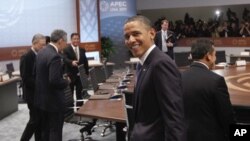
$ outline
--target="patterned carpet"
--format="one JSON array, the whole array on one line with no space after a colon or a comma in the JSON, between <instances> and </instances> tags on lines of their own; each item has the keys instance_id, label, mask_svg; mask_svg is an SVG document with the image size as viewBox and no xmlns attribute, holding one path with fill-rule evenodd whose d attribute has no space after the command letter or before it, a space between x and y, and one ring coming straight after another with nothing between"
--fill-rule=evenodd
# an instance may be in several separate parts
<instances>
[{"instance_id":1,"label":"patterned carpet","mask_svg":"<svg viewBox=\"0 0 250 141\"><path fill-rule=\"evenodd\" d=\"M26 104L19 104L18 107L19 110L16 112L1 120L0 121L0 140L3 141L19 141L23 131L25 127L29 117L28 116L28 110ZM74 124L65 122L64 124L63 133L63 141L68 141L74 139L80 139L81 135L79 131L81 128L81 126ZM90 141L115 141L115 135L116 137L115 130L109 131L111 130L106 130L106 136L102 137L100 135L103 128L99 127L93 133L90 137L91 137ZM73 120L76 120L80 117L73 117ZM34 141L34 138L32 138L31 141ZM98 122L102 122L104 121L100 121Z\"/></svg>"}]
</instances>

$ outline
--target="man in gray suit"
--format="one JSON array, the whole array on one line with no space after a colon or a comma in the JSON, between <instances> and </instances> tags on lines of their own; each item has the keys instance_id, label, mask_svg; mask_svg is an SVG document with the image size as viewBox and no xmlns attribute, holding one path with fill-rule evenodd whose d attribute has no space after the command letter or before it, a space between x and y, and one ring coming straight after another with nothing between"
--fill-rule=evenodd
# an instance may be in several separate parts
<instances>
[{"instance_id":1,"label":"man in gray suit","mask_svg":"<svg viewBox=\"0 0 250 141\"><path fill-rule=\"evenodd\" d=\"M41 135L40 130L40 117L34 105L35 85L35 62L38 51L44 47L46 42L45 41L45 36L41 34L36 34L33 36L32 43L32 47L25 54L21 56L20 61L20 73L22 80L22 84L24 99L26 100L29 111L30 118L27 124L20 140L23 141L29 141L32 136L34 132L35 134L35 139L36 141L40 140Z\"/></svg>"},{"instance_id":2,"label":"man in gray suit","mask_svg":"<svg viewBox=\"0 0 250 141\"><path fill-rule=\"evenodd\" d=\"M194 61L191 65L189 70L188 70L183 73L183 83L184 99L185 115L187 119L188 123L187 132L187 141L229 141L229 127L230 123L234 123L234 119L233 112L228 92L227 86L223 77L211 71L214 66L216 60L215 49L213 45L213 42L207 39L199 39L192 45L191 52L192 58Z\"/></svg>"},{"instance_id":3,"label":"man in gray suit","mask_svg":"<svg viewBox=\"0 0 250 141\"><path fill-rule=\"evenodd\" d=\"M184 115L183 104L181 80L181 75L172 59L168 56L163 53L159 48L155 46L154 42L155 32L151 25L151 23L146 17L142 16L135 16L130 18L125 22L124 29L125 44L135 57L139 57L140 63L142 66L138 73L136 86L135 89L135 98L133 106L134 114L134 126L132 130L131 137L131 141L185 141Z\"/></svg>"},{"instance_id":4,"label":"man in gray suit","mask_svg":"<svg viewBox=\"0 0 250 141\"><path fill-rule=\"evenodd\" d=\"M36 66L36 87L35 104L39 110L42 120L42 128L41 126L42 134L42 141L62 141L62 131L64 118L65 102L64 88L66 88L69 83L69 80L63 78L63 60L59 53L66 47L67 43L67 33L62 30L54 30L51 35L51 42L46 47L39 51L37 55Z\"/></svg>"}]
</instances>

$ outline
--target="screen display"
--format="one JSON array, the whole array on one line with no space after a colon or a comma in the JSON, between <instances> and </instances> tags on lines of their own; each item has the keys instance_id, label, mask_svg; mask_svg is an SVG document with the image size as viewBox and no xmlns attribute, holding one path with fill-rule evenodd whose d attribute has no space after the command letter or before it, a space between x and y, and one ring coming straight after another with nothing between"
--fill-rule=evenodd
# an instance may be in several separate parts
<instances>
[{"instance_id":1,"label":"screen display","mask_svg":"<svg viewBox=\"0 0 250 141\"><path fill-rule=\"evenodd\" d=\"M31 45L31 41L34 34L39 33L50 36L51 32L55 29L61 29L65 30L68 34L68 40L71 33L77 31L76 8L76 0L1 0L0 3L0 48L7 47L26 46Z\"/></svg>"}]
</instances>

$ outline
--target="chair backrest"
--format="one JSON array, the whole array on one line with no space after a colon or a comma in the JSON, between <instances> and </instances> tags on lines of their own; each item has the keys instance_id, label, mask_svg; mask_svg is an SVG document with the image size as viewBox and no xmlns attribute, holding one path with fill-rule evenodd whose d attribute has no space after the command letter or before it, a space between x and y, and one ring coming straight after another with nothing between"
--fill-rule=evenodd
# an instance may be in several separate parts
<instances>
[{"instance_id":1,"label":"chair backrest","mask_svg":"<svg viewBox=\"0 0 250 141\"><path fill-rule=\"evenodd\" d=\"M95 69L93 66L91 69L90 67L89 73L90 77L90 81L92 85L94 91L97 91L99 87L98 84L96 77L95 70Z\"/></svg>"},{"instance_id":2,"label":"chair backrest","mask_svg":"<svg viewBox=\"0 0 250 141\"><path fill-rule=\"evenodd\" d=\"M222 62L226 62L226 55L225 50L220 50L222 51L216 51L216 62L215 63L217 64Z\"/></svg>"},{"instance_id":3,"label":"chair backrest","mask_svg":"<svg viewBox=\"0 0 250 141\"><path fill-rule=\"evenodd\" d=\"M8 73L9 77L12 77L12 73L14 72L14 67L13 63L9 63L7 64L6 65L7 71L6 72Z\"/></svg>"},{"instance_id":4,"label":"chair backrest","mask_svg":"<svg viewBox=\"0 0 250 141\"><path fill-rule=\"evenodd\" d=\"M105 75L105 78L108 79L109 75L108 69L107 66L107 60L104 60L103 63L103 67Z\"/></svg>"},{"instance_id":5,"label":"chair backrest","mask_svg":"<svg viewBox=\"0 0 250 141\"><path fill-rule=\"evenodd\" d=\"M6 63L7 72L14 72L14 68L13 63L8 63L7 65Z\"/></svg>"},{"instance_id":6,"label":"chair backrest","mask_svg":"<svg viewBox=\"0 0 250 141\"><path fill-rule=\"evenodd\" d=\"M105 82L106 78L105 74L105 70L103 66L99 66L95 67L95 72L97 83L101 83Z\"/></svg>"},{"instance_id":7,"label":"chair backrest","mask_svg":"<svg viewBox=\"0 0 250 141\"><path fill-rule=\"evenodd\" d=\"M175 61L177 66L180 67L185 66L189 66L191 64L191 60L189 60L189 58L190 52L176 52L175 55Z\"/></svg>"},{"instance_id":8,"label":"chair backrest","mask_svg":"<svg viewBox=\"0 0 250 141\"><path fill-rule=\"evenodd\" d=\"M129 130L128 129L129 133L133 128L134 122L134 118L133 105L132 107L134 98L134 93L129 92L127 91L123 91L124 97L124 101L125 109L127 116L127 118L126 122Z\"/></svg>"},{"instance_id":9,"label":"chair backrest","mask_svg":"<svg viewBox=\"0 0 250 141\"><path fill-rule=\"evenodd\" d=\"M88 75L87 77L85 70L85 69L83 64L82 64L78 66L79 73L82 86L82 91L87 91L89 87Z\"/></svg>"}]
</instances>

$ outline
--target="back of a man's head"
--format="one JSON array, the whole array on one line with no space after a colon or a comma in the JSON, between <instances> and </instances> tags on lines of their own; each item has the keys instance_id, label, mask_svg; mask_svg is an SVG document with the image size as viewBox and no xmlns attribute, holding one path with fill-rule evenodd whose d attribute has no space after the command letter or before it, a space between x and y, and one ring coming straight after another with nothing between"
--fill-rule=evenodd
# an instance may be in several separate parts
<instances>
[{"instance_id":1,"label":"back of a man's head","mask_svg":"<svg viewBox=\"0 0 250 141\"><path fill-rule=\"evenodd\" d=\"M45 39L45 36L39 33L38 33L34 35L32 39L32 44L36 44L39 40L44 39Z\"/></svg>"},{"instance_id":2,"label":"back of a man's head","mask_svg":"<svg viewBox=\"0 0 250 141\"><path fill-rule=\"evenodd\" d=\"M207 53L212 53L214 50L213 46L213 42L211 40L207 39L199 39L194 42L196 43L193 43L191 47L191 51L192 59L195 60L199 60L204 58Z\"/></svg>"},{"instance_id":3,"label":"back of a man's head","mask_svg":"<svg viewBox=\"0 0 250 141\"><path fill-rule=\"evenodd\" d=\"M67 41L67 34L64 30L58 29L54 30L51 34L51 42L55 43L59 41L60 39L64 39L62 40Z\"/></svg>"}]
</instances>

